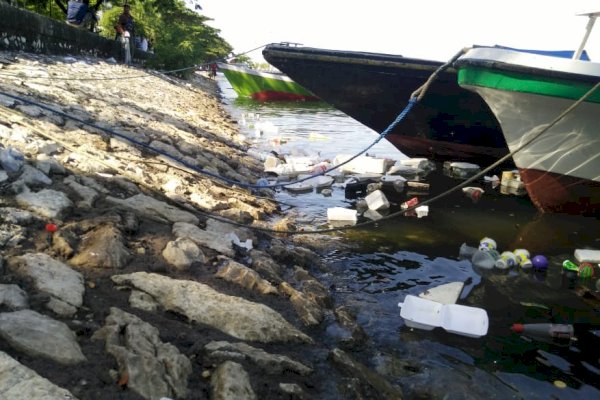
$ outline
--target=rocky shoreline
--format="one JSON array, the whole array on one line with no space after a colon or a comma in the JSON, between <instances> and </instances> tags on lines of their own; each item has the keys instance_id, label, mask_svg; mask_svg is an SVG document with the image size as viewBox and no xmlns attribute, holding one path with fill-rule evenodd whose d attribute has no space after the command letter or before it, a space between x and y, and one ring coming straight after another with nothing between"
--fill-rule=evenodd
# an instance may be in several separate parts
<instances>
[{"instance_id":1,"label":"rocky shoreline","mask_svg":"<svg viewBox=\"0 0 600 400\"><path fill-rule=\"evenodd\" d=\"M286 236L268 230L294 230L293 221L281 211L268 188L257 192L229 186L191 169L189 165L238 182L255 183L261 176L262 164L247 154L247 146L236 124L222 108L215 82L199 77L191 83L98 59L0 53L0 93L0 118L0 141L2 148L0 223L0 300L0 397L10 399L273 399L402 398L402 390L359 360L368 339L347 306L334 303L330 291L315 276L328 270L319 253L326 247L342 245L332 237ZM337 341L323 333L333 325L338 330ZM20 99L36 102L59 112L53 112Z\"/></svg>"}]
</instances>

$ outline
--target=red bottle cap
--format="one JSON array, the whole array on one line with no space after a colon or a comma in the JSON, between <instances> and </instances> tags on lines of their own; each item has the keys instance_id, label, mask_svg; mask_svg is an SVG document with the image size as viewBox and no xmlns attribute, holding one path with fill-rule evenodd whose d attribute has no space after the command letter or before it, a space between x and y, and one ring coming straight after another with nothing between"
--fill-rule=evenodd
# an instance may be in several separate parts
<instances>
[{"instance_id":1,"label":"red bottle cap","mask_svg":"<svg viewBox=\"0 0 600 400\"><path fill-rule=\"evenodd\" d=\"M513 324L511 328L512 331L516 333L520 333L523 332L524 328L523 324Z\"/></svg>"}]
</instances>

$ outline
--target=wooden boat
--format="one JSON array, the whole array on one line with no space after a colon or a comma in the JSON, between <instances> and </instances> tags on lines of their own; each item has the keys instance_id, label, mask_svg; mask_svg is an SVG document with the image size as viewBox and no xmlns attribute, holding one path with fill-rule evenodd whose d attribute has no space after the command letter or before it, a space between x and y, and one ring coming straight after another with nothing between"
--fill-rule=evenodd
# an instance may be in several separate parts
<instances>
[{"instance_id":1,"label":"wooden boat","mask_svg":"<svg viewBox=\"0 0 600 400\"><path fill-rule=\"evenodd\" d=\"M223 73L237 94L242 97L248 97L260 101L312 101L319 100L317 97L285 75L280 73L265 72L254 70L242 65L218 63L218 67Z\"/></svg>"},{"instance_id":2,"label":"wooden boat","mask_svg":"<svg viewBox=\"0 0 600 400\"><path fill-rule=\"evenodd\" d=\"M391 124L407 104L412 92L421 86L442 63L437 61L408 58L396 55L320 49L279 44L270 44L263 51L263 56L270 63L317 96L356 120L380 133ZM431 86L423 99L409 114L386 138L403 153L411 157L424 157L440 161L451 160L463 160L486 166L507 153L508 149L497 120L487 105L479 95L458 86L455 70L448 70L440 75Z\"/></svg>"},{"instance_id":3,"label":"wooden boat","mask_svg":"<svg viewBox=\"0 0 600 400\"><path fill-rule=\"evenodd\" d=\"M499 121L510 150L513 151L541 131L565 110L581 98L600 81L600 63L579 59L593 22L600 13L591 13L586 36L572 60L491 47L479 47L471 49L457 60L458 82L461 86L478 94L485 100ZM562 119L513 156L521 178L532 201L541 211L599 215L600 210L600 132L598 126L600 111L600 88Z\"/></svg>"}]
</instances>

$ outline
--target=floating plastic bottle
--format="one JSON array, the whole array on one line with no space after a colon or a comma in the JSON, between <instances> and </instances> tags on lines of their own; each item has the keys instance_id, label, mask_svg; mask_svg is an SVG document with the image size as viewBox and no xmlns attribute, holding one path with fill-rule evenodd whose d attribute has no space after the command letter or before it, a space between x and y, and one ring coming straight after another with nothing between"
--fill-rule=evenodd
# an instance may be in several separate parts
<instances>
[{"instance_id":1,"label":"floating plastic bottle","mask_svg":"<svg viewBox=\"0 0 600 400\"><path fill-rule=\"evenodd\" d=\"M484 251L489 250L496 250L497 246L496 241L488 237L484 237L480 242L479 249L480 250Z\"/></svg>"},{"instance_id":2,"label":"floating plastic bottle","mask_svg":"<svg viewBox=\"0 0 600 400\"><path fill-rule=\"evenodd\" d=\"M500 254L495 250L477 250L473 255L471 259L472 264L477 267L484 269L492 269L495 265L500 256Z\"/></svg>"},{"instance_id":3,"label":"floating plastic bottle","mask_svg":"<svg viewBox=\"0 0 600 400\"><path fill-rule=\"evenodd\" d=\"M517 265L517 260L515 254L509 251L504 251L506 252L501 253L499 259L495 262L495 267L501 269L506 269L514 267Z\"/></svg>"},{"instance_id":4,"label":"floating plastic bottle","mask_svg":"<svg viewBox=\"0 0 600 400\"><path fill-rule=\"evenodd\" d=\"M568 271L578 272L579 270L579 266L571 261L569 260L565 260L562 265L563 265L563 269L564 269Z\"/></svg>"},{"instance_id":5,"label":"floating plastic bottle","mask_svg":"<svg viewBox=\"0 0 600 400\"><path fill-rule=\"evenodd\" d=\"M474 247L469 246L465 243L463 243L460 248L459 251L459 259L463 260L466 259L471 260L473 255L478 251L478 249Z\"/></svg>"},{"instance_id":6,"label":"floating plastic bottle","mask_svg":"<svg viewBox=\"0 0 600 400\"><path fill-rule=\"evenodd\" d=\"M524 269L530 269L533 265L530 259L530 254L528 250L524 249L516 249L515 251L514 249L514 254L518 263L519 266Z\"/></svg>"},{"instance_id":7,"label":"floating plastic bottle","mask_svg":"<svg viewBox=\"0 0 600 400\"><path fill-rule=\"evenodd\" d=\"M534 339L561 345L569 345L575 337L575 333L573 325L565 324L539 323L535 323L533 324L513 324L511 330L516 333L523 334Z\"/></svg>"}]
</instances>

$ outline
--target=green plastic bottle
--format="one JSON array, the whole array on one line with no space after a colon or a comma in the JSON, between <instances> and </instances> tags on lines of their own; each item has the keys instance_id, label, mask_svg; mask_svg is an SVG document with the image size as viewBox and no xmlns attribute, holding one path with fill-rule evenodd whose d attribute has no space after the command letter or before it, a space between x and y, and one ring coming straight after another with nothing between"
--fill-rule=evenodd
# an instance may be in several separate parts
<instances>
[{"instance_id":1,"label":"green plastic bottle","mask_svg":"<svg viewBox=\"0 0 600 400\"><path fill-rule=\"evenodd\" d=\"M579 268L578 265L569 260L565 260L562 265L565 270L571 271L578 272Z\"/></svg>"}]
</instances>

